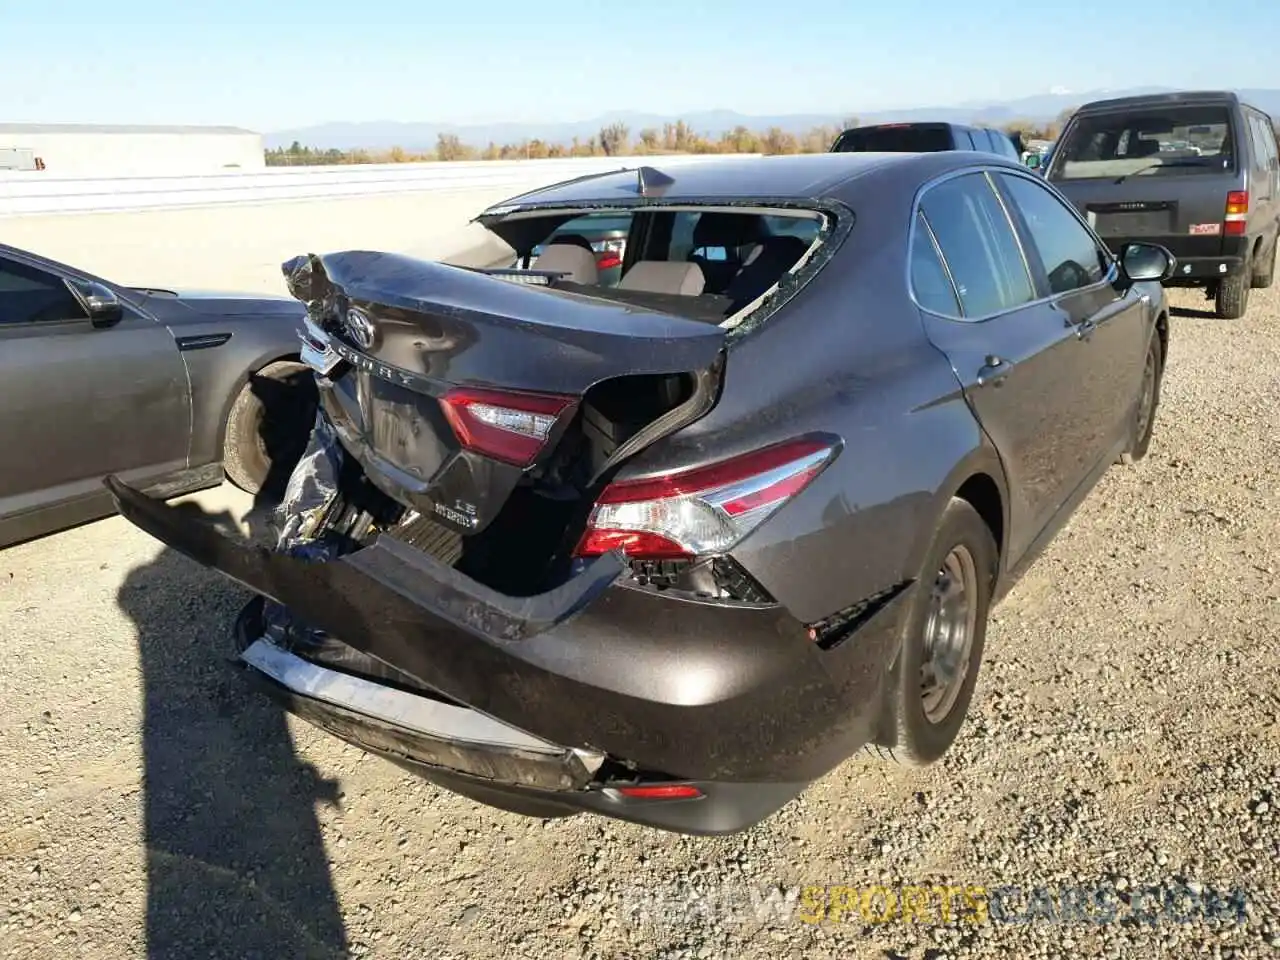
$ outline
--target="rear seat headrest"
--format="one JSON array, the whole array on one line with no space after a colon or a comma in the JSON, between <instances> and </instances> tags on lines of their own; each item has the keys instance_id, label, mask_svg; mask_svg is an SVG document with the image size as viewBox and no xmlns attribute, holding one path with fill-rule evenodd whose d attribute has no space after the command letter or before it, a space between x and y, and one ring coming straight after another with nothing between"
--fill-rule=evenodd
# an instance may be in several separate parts
<instances>
[{"instance_id":1,"label":"rear seat headrest","mask_svg":"<svg viewBox=\"0 0 1280 960\"><path fill-rule=\"evenodd\" d=\"M584 285L593 285L598 283L599 277L595 254L590 249L571 243L565 244L557 242L547 246L541 254L531 263L530 269L535 270L565 273L571 282Z\"/></svg>"},{"instance_id":2,"label":"rear seat headrest","mask_svg":"<svg viewBox=\"0 0 1280 960\"><path fill-rule=\"evenodd\" d=\"M700 268L695 263L672 261L638 261L623 276L618 285L619 289L678 295L695 296L701 294L705 286L705 278Z\"/></svg>"}]
</instances>

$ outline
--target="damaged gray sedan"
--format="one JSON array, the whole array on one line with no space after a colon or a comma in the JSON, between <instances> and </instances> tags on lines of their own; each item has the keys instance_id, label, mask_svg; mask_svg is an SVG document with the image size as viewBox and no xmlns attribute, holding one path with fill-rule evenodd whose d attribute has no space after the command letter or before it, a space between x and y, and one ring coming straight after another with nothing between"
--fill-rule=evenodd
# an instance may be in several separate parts
<instances>
[{"instance_id":1,"label":"damaged gray sedan","mask_svg":"<svg viewBox=\"0 0 1280 960\"><path fill-rule=\"evenodd\" d=\"M308 307L306 361L314 368L322 405L307 451L288 485L276 550L237 540L109 477L106 483L131 522L257 593L236 624L244 662L293 710L325 729L470 798L535 817L591 812L688 833L732 833L762 820L864 746L906 763L935 762L958 736L976 687L988 613L1114 462L1140 460L1151 441L1167 344L1167 311L1159 282L1174 266L1164 249L1135 243L1114 257L1054 189L1010 160L975 153L839 154L709 162L668 176L649 168L584 178L513 198L478 218L512 250L510 267L479 271L364 250L297 258L284 266L289 290ZM602 284L595 251L561 226L595 216L628 224L620 280Z\"/></svg>"}]
</instances>

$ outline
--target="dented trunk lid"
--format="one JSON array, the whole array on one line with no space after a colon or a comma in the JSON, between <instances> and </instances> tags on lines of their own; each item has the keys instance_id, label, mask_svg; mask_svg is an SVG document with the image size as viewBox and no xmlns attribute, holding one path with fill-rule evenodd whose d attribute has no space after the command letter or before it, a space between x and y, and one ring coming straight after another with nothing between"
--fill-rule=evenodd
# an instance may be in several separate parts
<instances>
[{"instance_id":1,"label":"dented trunk lid","mask_svg":"<svg viewBox=\"0 0 1280 960\"><path fill-rule=\"evenodd\" d=\"M283 266L290 292L307 306L312 341L304 352L318 370L323 406L346 450L361 463L372 482L401 503L427 514L465 534L481 532L496 516L523 476L546 461L577 415L582 398L593 386L614 378L642 375L688 374L697 378L714 366L724 346L725 331L718 326L638 306L501 279L483 272L382 252L350 251L294 258Z\"/></svg>"}]
</instances>

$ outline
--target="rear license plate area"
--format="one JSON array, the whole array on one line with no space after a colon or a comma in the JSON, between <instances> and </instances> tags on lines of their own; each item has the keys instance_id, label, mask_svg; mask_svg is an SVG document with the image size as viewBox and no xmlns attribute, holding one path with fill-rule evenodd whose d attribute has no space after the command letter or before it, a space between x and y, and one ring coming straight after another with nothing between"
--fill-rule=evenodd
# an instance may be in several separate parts
<instances>
[{"instance_id":1,"label":"rear license plate area","mask_svg":"<svg viewBox=\"0 0 1280 960\"><path fill-rule=\"evenodd\" d=\"M1176 205L1170 202L1147 202L1099 205L1088 206L1089 220L1100 237L1167 236L1175 233Z\"/></svg>"},{"instance_id":2,"label":"rear license plate area","mask_svg":"<svg viewBox=\"0 0 1280 960\"><path fill-rule=\"evenodd\" d=\"M449 430L436 399L363 372L367 379L361 391L366 438L373 451L380 459L424 481L428 481L438 471L447 453L438 430Z\"/></svg>"}]
</instances>

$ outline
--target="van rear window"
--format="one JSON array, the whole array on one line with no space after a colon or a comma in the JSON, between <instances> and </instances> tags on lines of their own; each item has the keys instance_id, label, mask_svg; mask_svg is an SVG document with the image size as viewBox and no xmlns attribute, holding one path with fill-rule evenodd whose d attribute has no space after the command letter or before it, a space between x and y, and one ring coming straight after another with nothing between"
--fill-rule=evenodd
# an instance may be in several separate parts
<instances>
[{"instance_id":1,"label":"van rear window","mask_svg":"<svg viewBox=\"0 0 1280 960\"><path fill-rule=\"evenodd\" d=\"M950 128L944 125L918 125L896 126L891 125L851 129L842 134L832 148L832 152L936 152L953 150L953 143Z\"/></svg>"},{"instance_id":2,"label":"van rear window","mask_svg":"<svg viewBox=\"0 0 1280 960\"><path fill-rule=\"evenodd\" d=\"M1229 110L1224 106L1207 107L1174 107L1080 116L1059 142L1049 180L1066 180L1128 176L1163 176L1218 172L1235 169L1234 138Z\"/></svg>"}]
</instances>

